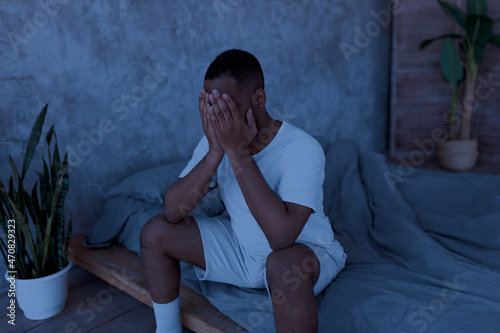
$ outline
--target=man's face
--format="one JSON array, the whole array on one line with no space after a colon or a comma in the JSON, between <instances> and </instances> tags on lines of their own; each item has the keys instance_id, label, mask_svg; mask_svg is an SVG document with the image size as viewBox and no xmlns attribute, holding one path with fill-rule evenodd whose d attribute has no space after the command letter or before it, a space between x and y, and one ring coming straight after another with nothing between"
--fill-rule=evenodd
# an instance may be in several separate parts
<instances>
[{"instance_id":1,"label":"man's face","mask_svg":"<svg viewBox=\"0 0 500 333\"><path fill-rule=\"evenodd\" d=\"M243 119L246 119L245 115L247 110L251 107L251 96L243 90L237 86L235 79L231 77L227 76L223 76L212 80L208 80L204 81L204 88L209 94L213 93L213 89L217 89L221 94L225 93L229 95L235 103L238 108L239 112Z\"/></svg>"}]
</instances>

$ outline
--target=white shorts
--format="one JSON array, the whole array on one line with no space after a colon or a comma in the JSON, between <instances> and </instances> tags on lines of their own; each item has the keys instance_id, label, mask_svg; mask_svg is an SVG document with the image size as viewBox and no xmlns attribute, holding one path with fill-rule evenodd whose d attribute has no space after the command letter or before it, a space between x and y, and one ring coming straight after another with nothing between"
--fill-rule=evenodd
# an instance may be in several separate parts
<instances>
[{"instance_id":1,"label":"white shorts","mask_svg":"<svg viewBox=\"0 0 500 333\"><path fill-rule=\"evenodd\" d=\"M244 288L266 288L269 294L266 277L266 263L267 257L255 257L246 252L239 244L238 240L233 230L228 216L223 214L218 216L212 217L203 216L199 215L193 216L197 222L201 235L205 257L206 269L204 270L194 265L194 270L199 280L205 280L231 284ZM343 268L345 264L345 254L343 254L341 262L336 262L333 258L339 258L338 254L332 253L335 249L331 250L309 244L305 244L315 252L320 264L320 275L313 289L315 295L321 293L331 282ZM293 277L290 277L290 282L293 282Z\"/></svg>"}]
</instances>

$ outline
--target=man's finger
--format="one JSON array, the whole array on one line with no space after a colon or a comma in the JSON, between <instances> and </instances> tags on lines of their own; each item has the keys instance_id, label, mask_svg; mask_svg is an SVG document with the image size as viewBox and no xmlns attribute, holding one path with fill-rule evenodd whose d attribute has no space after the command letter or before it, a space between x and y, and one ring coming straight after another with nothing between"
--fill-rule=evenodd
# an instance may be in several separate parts
<instances>
[{"instance_id":1,"label":"man's finger","mask_svg":"<svg viewBox=\"0 0 500 333\"><path fill-rule=\"evenodd\" d=\"M211 110L217 118L220 123L223 124L226 122L226 118L221 109L218 102L213 94L210 94L209 99L210 97L210 103L209 110Z\"/></svg>"},{"instance_id":2,"label":"man's finger","mask_svg":"<svg viewBox=\"0 0 500 333\"><path fill-rule=\"evenodd\" d=\"M199 107L200 113L203 108L205 101L205 99L202 93L200 93L199 96Z\"/></svg>"},{"instance_id":3,"label":"man's finger","mask_svg":"<svg viewBox=\"0 0 500 333\"><path fill-rule=\"evenodd\" d=\"M214 90L212 95L210 95L214 97L213 98L212 104L216 103L222 115L228 121L233 119L231 112L228 107L226 103L222 98L220 92L216 90Z\"/></svg>"},{"instance_id":4,"label":"man's finger","mask_svg":"<svg viewBox=\"0 0 500 333\"><path fill-rule=\"evenodd\" d=\"M204 126L208 125L209 118L208 111L208 105L205 101L202 111L202 119Z\"/></svg>"},{"instance_id":5,"label":"man's finger","mask_svg":"<svg viewBox=\"0 0 500 333\"><path fill-rule=\"evenodd\" d=\"M225 119L220 110L216 102L213 102L215 103L211 103L208 107L208 110L210 117L218 121L216 122L221 125L225 124Z\"/></svg>"},{"instance_id":6,"label":"man's finger","mask_svg":"<svg viewBox=\"0 0 500 333\"><path fill-rule=\"evenodd\" d=\"M232 118L236 120L236 119L241 118L241 116L236 105L232 99L228 94L225 93L221 95L225 103L228 107L230 111Z\"/></svg>"},{"instance_id":7,"label":"man's finger","mask_svg":"<svg viewBox=\"0 0 500 333\"><path fill-rule=\"evenodd\" d=\"M214 109L212 107L208 112L209 121L211 121L216 131L220 128L221 124L219 120L219 119L215 113Z\"/></svg>"},{"instance_id":8,"label":"man's finger","mask_svg":"<svg viewBox=\"0 0 500 333\"><path fill-rule=\"evenodd\" d=\"M257 128L256 121L253 112L254 111L250 108L249 108L246 113L246 117L248 126L249 126L252 131L253 132L257 133Z\"/></svg>"}]
</instances>

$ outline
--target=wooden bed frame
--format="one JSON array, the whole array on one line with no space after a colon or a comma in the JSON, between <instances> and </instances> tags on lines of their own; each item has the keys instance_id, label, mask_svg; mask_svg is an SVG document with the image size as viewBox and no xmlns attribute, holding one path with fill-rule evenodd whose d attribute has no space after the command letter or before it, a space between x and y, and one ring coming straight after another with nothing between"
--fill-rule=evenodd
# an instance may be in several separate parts
<instances>
[{"instance_id":1,"label":"wooden bed frame","mask_svg":"<svg viewBox=\"0 0 500 333\"><path fill-rule=\"evenodd\" d=\"M83 243L84 235L80 234L71 238L68 257L76 264L149 306L152 307L152 300L148 289L141 258L135 253L120 245L115 245L109 248L103 248L93 249L84 247ZM220 333L225 332L248 332L218 310L206 299L181 282L180 289L181 321L184 326L196 332Z\"/></svg>"}]
</instances>

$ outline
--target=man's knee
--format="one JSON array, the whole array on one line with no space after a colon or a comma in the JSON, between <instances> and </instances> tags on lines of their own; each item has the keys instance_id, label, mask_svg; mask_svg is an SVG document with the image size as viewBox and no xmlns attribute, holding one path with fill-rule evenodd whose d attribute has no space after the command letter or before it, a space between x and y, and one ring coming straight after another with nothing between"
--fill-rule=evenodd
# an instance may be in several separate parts
<instances>
[{"instance_id":1,"label":"man's knee","mask_svg":"<svg viewBox=\"0 0 500 333\"><path fill-rule=\"evenodd\" d=\"M319 262L312 250L301 244L296 244L288 248L273 251L268 257L266 263L266 277L270 288L277 287L283 290L286 289L296 290L305 282L311 281L313 286L319 275Z\"/></svg>"},{"instance_id":2,"label":"man's knee","mask_svg":"<svg viewBox=\"0 0 500 333\"><path fill-rule=\"evenodd\" d=\"M165 241L165 237L168 233L169 222L165 218L163 215L159 215L150 219L143 227L141 231L140 237L140 241L141 249L153 248L158 246Z\"/></svg>"}]
</instances>

